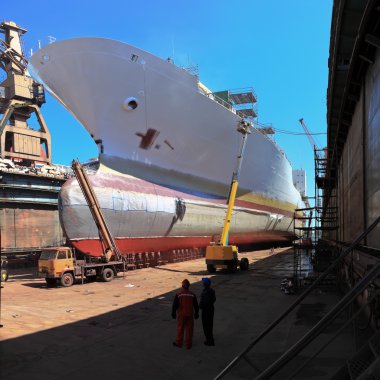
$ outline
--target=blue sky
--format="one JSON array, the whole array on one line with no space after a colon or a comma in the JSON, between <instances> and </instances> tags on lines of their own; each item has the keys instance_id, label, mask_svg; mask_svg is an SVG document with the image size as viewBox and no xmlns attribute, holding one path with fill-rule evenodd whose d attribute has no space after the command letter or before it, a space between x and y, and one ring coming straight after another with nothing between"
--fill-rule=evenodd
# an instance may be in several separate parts
<instances>
[{"instance_id":1,"label":"blue sky","mask_svg":"<svg viewBox=\"0 0 380 380\"><path fill-rule=\"evenodd\" d=\"M298 120L301 116L313 133L326 132L326 96L328 72L328 55L332 0L209 0L177 1L163 0L117 1L71 0L59 1L37 0L33 2L21 0L16 2L5 2L1 8L1 19L14 22L29 30L24 39L26 51L37 48L39 39L45 45L48 36L53 36L59 40L75 37L92 36L111 38L129 43L164 58L174 55L175 63L182 66L197 64L199 68L200 80L214 91L253 86L258 96L259 122L272 123L275 128L297 132L303 132ZM77 157L82 161L97 155L97 149L85 130L67 111L52 98L48 96L42 110L52 135L53 162L67 164ZM277 133L275 139L288 156L294 168L307 170L309 195L313 195L314 183L313 178L314 166L312 149L306 137ZM316 136L321 147L325 145L325 135Z\"/></svg>"}]
</instances>

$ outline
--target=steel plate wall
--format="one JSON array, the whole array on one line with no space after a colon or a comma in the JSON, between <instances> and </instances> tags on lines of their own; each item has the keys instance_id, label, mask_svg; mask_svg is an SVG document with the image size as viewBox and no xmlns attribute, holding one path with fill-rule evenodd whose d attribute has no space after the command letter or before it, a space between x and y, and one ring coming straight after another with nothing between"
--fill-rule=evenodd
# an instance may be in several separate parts
<instances>
[{"instance_id":1,"label":"steel plate wall","mask_svg":"<svg viewBox=\"0 0 380 380\"><path fill-rule=\"evenodd\" d=\"M367 219L368 226L380 215L380 55L379 50L374 64L368 72L366 80L367 97L368 101L367 118L367 137L366 164L365 168L366 172L366 189ZM380 227L377 225L377 229L370 234L367 240L367 245L378 248L380 248Z\"/></svg>"},{"instance_id":2,"label":"steel plate wall","mask_svg":"<svg viewBox=\"0 0 380 380\"><path fill-rule=\"evenodd\" d=\"M364 224L363 207L362 208L363 200L363 149L362 145L363 137L363 130L361 127L361 112L356 112L353 118L353 123L347 138L342 157L342 165L341 169L342 181L342 186L341 193L343 197L343 204L341 204L344 214L345 221L343 227L343 240L348 241L362 232ZM360 102L358 106L360 109Z\"/></svg>"},{"instance_id":3,"label":"steel plate wall","mask_svg":"<svg viewBox=\"0 0 380 380\"><path fill-rule=\"evenodd\" d=\"M41 209L4 207L0 209L1 248L2 252L26 251L44 247L64 244L64 240L59 220L58 211L53 209Z\"/></svg>"},{"instance_id":4,"label":"steel plate wall","mask_svg":"<svg viewBox=\"0 0 380 380\"><path fill-rule=\"evenodd\" d=\"M362 88L360 98L356 106L347 138L344 147L342 157L338 166L337 194L338 216L338 224L339 228L338 239L345 242L351 242L373 222L380 214L380 58L380 54L377 54L376 62L368 69ZM363 243L371 247L380 248L380 227L378 226L367 238Z\"/></svg>"}]
</instances>

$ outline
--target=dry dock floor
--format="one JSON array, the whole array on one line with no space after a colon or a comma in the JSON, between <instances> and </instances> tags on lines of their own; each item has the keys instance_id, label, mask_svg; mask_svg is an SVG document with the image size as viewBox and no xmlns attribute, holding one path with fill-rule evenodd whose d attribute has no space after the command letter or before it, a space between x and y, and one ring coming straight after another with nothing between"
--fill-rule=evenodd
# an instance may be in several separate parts
<instances>
[{"instance_id":1,"label":"dry dock floor","mask_svg":"<svg viewBox=\"0 0 380 380\"><path fill-rule=\"evenodd\" d=\"M296 295L285 295L279 288L283 278L292 274L293 256L291 249L279 248L272 255L269 249L242 254L250 259L250 269L246 272L237 271L233 274L219 272L211 276L217 298L214 325L215 347L205 347L201 319L196 321L192 350L172 346L176 331L176 322L171 317L172 300L183 279L188 278L191 283L191 290L199 295L202 289L201 278L207 275L203 259L131 271L109 283L94 282L75 285L69 288L48 288L43 280L36 278L33 274L13 275L1 290L1 323L5 326L0 329L1 346L0 379L111 379L212 379L273 320L295 299ZM250 359L257 368L263 369L303 335L310 328L336 303L340 296L337 292L320 290L315 291L262 342L250 354ZM318 357L296 378L301 379L324 379L355 350L351 329L347 329L332 346ZM258 373L242 360L225 379L243 379L254 378ZM321 338L328 339L341 324L342 320L338 320ZM294 365L302 363L313 350L309 349L296 359ZM283 374L273 378L285 379Z\"/></svg>"}]
</instances>

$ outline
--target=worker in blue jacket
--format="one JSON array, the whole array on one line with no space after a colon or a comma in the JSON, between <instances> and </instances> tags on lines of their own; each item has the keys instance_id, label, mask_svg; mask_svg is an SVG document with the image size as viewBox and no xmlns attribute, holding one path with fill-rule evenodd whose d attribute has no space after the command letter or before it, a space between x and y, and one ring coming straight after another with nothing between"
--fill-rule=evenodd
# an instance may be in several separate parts
<instances>
[{"instance_id":1,"label":"worker in blue jacket","mask_svg":"<svg viewBox=\"0 0 380 380\"><path fill-rule=\"evenodd\" d=\"M204 343L207 346L214 346L215 344L213 334L213 328L214 308L214 304L216 300L215 291L211 287L211 280L208 278L202 278L202 281L204 288L201 294L200 301L199 305L202 312L202 323L205 336L206 339Z\"/></svg>"}]
</instances>

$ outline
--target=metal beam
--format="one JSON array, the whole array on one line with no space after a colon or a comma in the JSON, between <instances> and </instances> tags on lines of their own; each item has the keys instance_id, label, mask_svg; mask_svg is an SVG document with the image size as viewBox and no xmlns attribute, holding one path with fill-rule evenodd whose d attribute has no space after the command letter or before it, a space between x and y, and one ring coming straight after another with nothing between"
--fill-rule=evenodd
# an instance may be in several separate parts
<instances>
[{"instance_id":1,"label":"metal beam","mask_svg":"<svg viewBox=\"0 0 380 380\"><path fill-rule=\"evenodd\" d=\"M274 321L263 331L241 352L213 379L216 380L221 380L239 361L243 357L275 327L309 295L322 281L329 274L338 266L348 254L354 250L357 246L380 222L380 215L365 231L352 242L350 246L343 251L340 255L312 284L312 285L305 289L297 299ZM284 354L266 370L259 375L258 379L269 379L268 369L272 373L274 365L277 369L279 364L283 365L284 361L288 359L290 351L294 352L294 346ZM377 270L380 269L380 264L378 264L379 269L377 267L367 274L366 278L374 274L378 276ZM326 316L320 320L310 331L314 332L326 318ZM297 347L304 343L305 337L298 342ZM358 292L358 287L357 285L354 290ZM349 298L346 294L344 301ZM335 307L327 314L331 314ZM338 304L340 306L342 303L342 299ZM310 332L309 332L306 337L309 338ZM361 288L359 291L364 291ZM353 293L350 290L350 295Z\"/></svg>"},{"instance_id":2,"label":"metal beam","mask_svg":"<svg viewBox=\"0 0 380 380\"><path fill-rule=\"evenodd\" d=\"M358 57L364 61L369 63L372 64L374 63L373 60L372 60L369 58L361 54L359 54Z\"/></svg>"},{"instance_id":3,"label":"metal beam","mask_svg":"<svg viewBox=\"0 0 380 380\"><path fill-rule=\"evenodd\" d=\"M371 45L375 46L376 48L380 48L380 38L379 38L375 36L370 34L366 34L365 37L365 41Z\"/></svg>"},{"instance_id":4,"label":"metal beam","mask_svg":"<svg viewBox=\"0 0 380 380\"><path fill-rule=\"evenodd\" d=\"M5 113L4 112L3 117L0 122L0 137L2 134L4 129L7 122L11 116L13 112L14 109L11 102L8 106Z\"/></svg>"},{"instance_id":5,"label":"metal beam","mask_svg":"<svg viewBox=\"0 0 380 380\"><path fill-rule=\"evenodd\" d=\"M35 156L34 155L17 152L13 152L5 151L5 149L2 153L3 158L12 158L10 157L16 158L29 160L42 161L46 163L50 164L50 159L49 157Z\"/></svg>"},{"instance_id":6,"label":"metal beam","mask_svg":"<svg viewBox=\"0 0 380 380\"><path fill-rule=\"evenodd\" d=\"M326 329L335 319L352 302L379 276L380 270L380 263L378 263L363 277L361 281L350 290L326 315L310 330L278 359L257 377L256 380L269 379L287 364L292 359L306 347Z\"/></svg>"}]
</instances>

